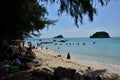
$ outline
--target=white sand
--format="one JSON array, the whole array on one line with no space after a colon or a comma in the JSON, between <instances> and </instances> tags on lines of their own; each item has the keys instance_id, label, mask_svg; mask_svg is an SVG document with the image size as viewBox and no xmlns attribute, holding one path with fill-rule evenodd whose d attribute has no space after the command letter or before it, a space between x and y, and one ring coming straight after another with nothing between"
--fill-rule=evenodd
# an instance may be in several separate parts
<instances>
[{"instance_id":1,"label":"white sand","mask_svg":"<svg viewBox=\"0 0 120 80\"><path fill-rule=\"evenodd\" d=\"M55 57L59 54L49 50L47 50L33 49L35 50L33 50L37 56L37 59L41 60L40 61L44 66L45 68L45 66L50 67L54 67L52 68L56 67L61 66L63 67L76 69L77 72L84 73L85 70L89 67L91 67L93 71L94 70L107 70L106 74L104 75L108 74L106 75L111 74L116 74L120 75L120 71L116 69L115 68L115 67L108 65L102 64L104 63L100 63L93 61L81 60L77 60L73 59L67 60L66 57L62 56L57 58Z\"/></svg>"}]
</instances>

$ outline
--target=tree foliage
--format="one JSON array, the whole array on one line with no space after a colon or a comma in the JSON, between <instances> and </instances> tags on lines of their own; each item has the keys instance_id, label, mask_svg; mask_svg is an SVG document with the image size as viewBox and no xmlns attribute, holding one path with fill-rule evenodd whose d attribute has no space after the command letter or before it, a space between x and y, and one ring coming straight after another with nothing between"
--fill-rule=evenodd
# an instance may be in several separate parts
<instances>
[{"instance_id":1,"label":"tree foliage","mask_svg":"<svg viewBox=\"0 0 120 80\"><path fill-rule=\"evenodd\" d=\"M98 3L96 2L98 1L99 4L100 2L101 6L102 6L106 5L110 0L38 0L41 1L54 3L58 3L59 6L58 15L60 15L65 12L66 13L70 15L70 16L74 18L75 24L78 28L79 27L79 23L78 25L79 21L81 23L83 23L83 19L84 15L88 15L90 21L93 21L95 13L96 14L97 14L96 7L94 5Z\"/></svg>"},{"instance_id":2,"label":"tree foliage","mask_svg":"<svg viewBox=\"0 0 120 80\"><path fill-rule=\"evenodd\" d=\"M35 35L34 31L36 31L38 32L44 28L50 25L50 24L54 24L56 22L55 20L51 20L47 19L48 12L47 11L45 6L40 3L44 2L57 3L59 6L58 14L60 15L65 12L71 16L75 19L75 23L77 27L78 25L79 27L78 22L82 23L83 17L83 15L88 15L90 21L93 21L93 17L97 12L96 13L96 8L92 5L96 3L96 0L5 0L1 0L0 6L1 8L0 17L1 21L0 23L1 27L0 32L0 39L20 39L26 37L24 36L29 36L30 31L31 32ZM103 5L108 2L110 1L108 0L97 0L98 1Z\"/></svg>"},{"instance_id":3,"label":"tree foliage","mask_svg":"<svg viewBox=\"0 0 120 80\"><path fill-rule=\"evenodd\" d=\"M54 24L55 21L51 20L48 20L46 16L47 16L48 13L45 7L41 5L39 5L39 3L35 0L2 0L1 3L2 1L1 9L2 7L1 16L0 14L1 19L2 23L1 21L0 37L3 39L20 39L26 37L24 36L29 36L29 34L31 31L34 35L34 31L40 32L38 31L41 30L45 27L51 24Z\"/></svg>"}]
</instances>

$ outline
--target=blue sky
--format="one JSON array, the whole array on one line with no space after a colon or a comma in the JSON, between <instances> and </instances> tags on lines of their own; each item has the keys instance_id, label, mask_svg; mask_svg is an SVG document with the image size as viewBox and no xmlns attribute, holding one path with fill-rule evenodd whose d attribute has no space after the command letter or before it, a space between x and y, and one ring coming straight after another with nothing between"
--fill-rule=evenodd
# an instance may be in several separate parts
<instances>
[{"instance_id":1,"label":"blue sky","mask_svg":"<svg viewBox=\"0 0 120 80\"><path fill-rule=\"evenodd\" d=\"M55 24L57 25L49 26L48 30L47 28L46 28L41 31L42 35L39 37L44 38L51 38L57 35L62 35L66 38L77 37L87 37L87 38L94 33L98 31L104 31L108 32L111 37L120 37L120 8L119 10L120 6L120 0L111 0L109 4L108 5L103 7L98 4L98 2L96 6L98 14L99 15L95 15L94 18L93 22L90 22L88 19L88 17L84 16L84 21L83 19L84 24L80 25L78 29L74 24L74 19L73 19L69 16L66 14L61 15L63 16L58 17L57 14L58 5L56 4L49 5L47 6L49 13L49 14L48 18L57 20L56 19L60 20Z\"/></svg>"}]
</instances>

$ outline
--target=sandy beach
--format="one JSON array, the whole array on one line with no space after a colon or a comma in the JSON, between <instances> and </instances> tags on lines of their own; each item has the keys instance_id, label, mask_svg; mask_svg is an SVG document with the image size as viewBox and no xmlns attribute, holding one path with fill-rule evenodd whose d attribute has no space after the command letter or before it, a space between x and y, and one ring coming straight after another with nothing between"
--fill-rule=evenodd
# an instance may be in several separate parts
<instances>
[{"instance_id":1,"label":"sandy beach","mask_svg":"<svg viewBox=\"0 0 120 80\"><path fill-rule=\"evenodd\" d=\"M20 66L22 67L20 68L27 67L27 69L23 70L20 71L15 73L11 73L0 78L0 80L32 80L120 80L120 71L116 69L116 68L109 65L105 65L105 64L94 61L80 60L78 60L74 59L71 55L70 59L67 59L67 56L64 56L51 50L47 49L42 49L36 48L38 49L32 49L36 56L36 58L31 60L31 61L26 63Z\"/></svg>"},{"instance_id":2,"label":"sandy beach","mask_svg":"<svg viewBox=\"0 0 120 80\"><path fill-rule=\"evenodd\" d=\"M96 62L84 60L77 60L70 58L72 59L66 59L66 57L61 55L62 56L58 57L56 56L60 54L54 52L54 51L49 50L45 50L35 49L33 50L37 56L37 60L39 60L42 65L39 67L37 68L45 68L43 67L51 68L55 68L60 66L62 67L76 69L76 73L77 72L81 74L85 74L85 73L89 66L90 68L91 66L91 69L93 72L98 71L103 71L105 72L99 75L105 76L109 76L116 75L120 76L120 72L116 70L113 69L113 67L106 65Z\"/></svg>"}]
</instances>

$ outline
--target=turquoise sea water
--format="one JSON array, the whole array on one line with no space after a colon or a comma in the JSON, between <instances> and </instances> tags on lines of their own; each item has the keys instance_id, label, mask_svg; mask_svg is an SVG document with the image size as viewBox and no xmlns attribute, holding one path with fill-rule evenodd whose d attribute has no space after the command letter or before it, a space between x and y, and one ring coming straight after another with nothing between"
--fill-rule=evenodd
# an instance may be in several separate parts
<instances>
[{"instance_id":1,"label":"turquoise sea water","mask_svg":"<svg viewBox=\"0 0 120 80\"><path fill-rule=\"evenodd\" d=\"M93 60L94 61L105 63L117 65L120 65L120 38L110 38L98 39L82 38L67 38L61 39L45 38L44 39L38 38L30 38L25 40L28 42L30 41L34 44L33 45L37 46L37 43L44 42L54 42L51 44L42 44L43 48L47 49L45 48L47 47L49 49L59 53L62 55L66 56L68 52L70 53L71 57L73 57L77 59ZM61 40L65 40L67 42L57 42Z\"/></svg>"}]
</instances>

